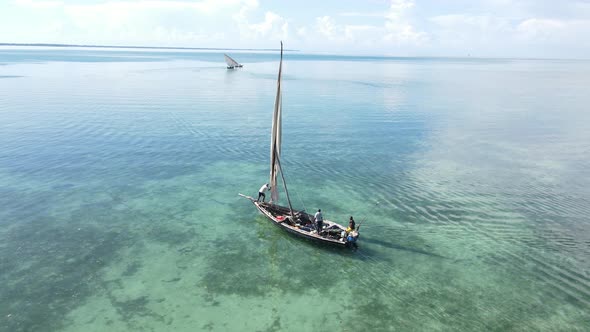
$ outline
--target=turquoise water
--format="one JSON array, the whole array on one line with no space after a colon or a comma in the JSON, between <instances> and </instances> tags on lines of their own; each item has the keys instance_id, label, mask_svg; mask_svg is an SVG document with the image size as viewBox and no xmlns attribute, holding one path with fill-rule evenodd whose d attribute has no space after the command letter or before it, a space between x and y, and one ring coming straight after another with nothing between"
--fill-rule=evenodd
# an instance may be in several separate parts
<instances>
[{"instance_id":1,"label":"turquoise water","mask_svg":"<svg viewBox=\"0 0 590 332\"><path fill-rule=\"evenodd\" d=\"M590 329L590 99L590 62L550 60L391 58L322 56L288 52L284 66L283 165L295 206L312 211L321 207L326 218L344 223L351 214L362 223L360 249L354 252L325 248L291 237L265 220L239 192L253 195L268 176L269 137L278 63L278 54L234 53L244 69L227 71L221 53L75 50L6 50L0 53L0 331L441 331L511 330L584 331Z\"/></svg>"}]
</instances>

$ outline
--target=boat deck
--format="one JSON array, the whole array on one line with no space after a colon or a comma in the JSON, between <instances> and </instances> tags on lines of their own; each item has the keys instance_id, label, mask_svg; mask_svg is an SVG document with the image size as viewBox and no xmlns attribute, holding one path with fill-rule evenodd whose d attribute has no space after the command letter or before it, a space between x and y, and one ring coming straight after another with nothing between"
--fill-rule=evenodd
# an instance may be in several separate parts
<instances>
[{"instance_id":1,"label":"boat deck","mask_svg":"<svg viewBox=\"0 0 590 332\"><path fill-rule=\"evenodd\" d=\"M313 222L313 216L305 212L301 211L295 212L295 222L292 219L289 208L282 206L268 203L258 202L253 200L254 205L258 208L258 210L276 225L293 234L318 242L340 246L347 246L347 240L341 237L342 232L347 229L343 226L330 220L324 220L322 233L319 235Z\"/></svg>"}]
</instances>

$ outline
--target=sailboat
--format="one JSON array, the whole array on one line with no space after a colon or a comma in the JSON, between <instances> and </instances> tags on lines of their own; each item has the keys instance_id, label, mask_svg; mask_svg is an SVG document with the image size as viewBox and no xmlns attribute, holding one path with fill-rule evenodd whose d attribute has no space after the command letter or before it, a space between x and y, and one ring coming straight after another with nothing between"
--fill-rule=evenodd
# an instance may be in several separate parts
<instances>
[{"instance_id":1,"label":"sailboat","mask_svg":"<svg viewBox=\"0 0 590 332\"><path fill-rule=\"evenodd\" d=\"M244 65L240 64L232 58L226 54L224 54L224 57L227 64L227 69L241 68Z\"/></svg>"},{"instance_id":2,"label":"sailboat","mask_svg":"<svg viewBox=\"0 0 590 332\"><path fill-rule=\"evenodd\" d=\"M241 194L239 195L250 200L258 210L274 224L284 230L297 236L317 242L342 247L356 247L356 242L359 236L358 229L349 232L347 228L335 222L327 220L323 220L323 227L319 230L314 221L314 216L304 211L295 211L292 206L287 186L282 169L280 156L281 148L282 106L281 86L283 51L283 45L281 41L281 52L277 84L277 91L275 99L271 133L270 160L270 186L271 198L270 202L260 202L252 197ZM277 177L280 174L284 190L287 198L288 206L282 206L278 204L278 188Z\"/></svg>"}]
</instances>

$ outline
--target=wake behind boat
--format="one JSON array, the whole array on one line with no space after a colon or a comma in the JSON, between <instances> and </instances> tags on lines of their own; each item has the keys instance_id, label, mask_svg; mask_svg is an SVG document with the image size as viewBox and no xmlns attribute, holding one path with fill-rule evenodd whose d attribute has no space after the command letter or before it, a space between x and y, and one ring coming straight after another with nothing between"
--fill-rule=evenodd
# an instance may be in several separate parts
<instances>
[{"instance_id":1,"label":"wake behind boat","mask_svg":"<svg viewBox=\"0 0 590 332\"><path fill-rule=\"evenodd\" d=\"M232 69L239 68L244 67L242 66L244 65L240 64L232 58L226 54L224 54L224 57L227 64L227 69Z\"/></svg>"},{"instance_id":2,"label":"wake behind boat","mask_svg":"<svg viewBox=\"0 0 590 332\"><path fill-rule=\"evenodd\" d=\"M284 230L297 236L317 242L342 247L354 247L359 236L358 228L354 229L354 226L350 229L332 221L325 220L321 223L317 223L315 216L303 211L295 211L292 206L287 186L282 169L280 161L280 157L282 129L282 102L281 85L282 73L283 45L281 41L281 53L277 84L277 92L275 101L271 133L270 166L270 183L271 198L270 203L260 202L252 197L241 194L239 195L248 199L254 204L256 208L272 222ZM276 204L278 200L277 175L281 175L282 183L287 197L288 207ZM265 187L268 188L268 184L261 188L261 193Z\"/></svg>"}]
</instances>

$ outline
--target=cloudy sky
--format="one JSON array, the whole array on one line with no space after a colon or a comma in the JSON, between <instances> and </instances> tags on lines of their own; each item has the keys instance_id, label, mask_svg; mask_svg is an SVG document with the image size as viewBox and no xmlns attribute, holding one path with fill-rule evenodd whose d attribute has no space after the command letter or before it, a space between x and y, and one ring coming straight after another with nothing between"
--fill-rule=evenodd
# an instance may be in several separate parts
<instances>
[{"instance_id":1,"label":"cloudy sky","mask_svg":"<svg viewBox=\"0 0 590 332\"><path fill-rule=\"evenodd\" d=\"M276 48L279 40L283 40L287 48L310 52L413 56L458 56L590 58L590 0L313 0L76 0L0 0L0 42L27 43L49 43L247 48Z\"/></svg>"}]
</instances>

